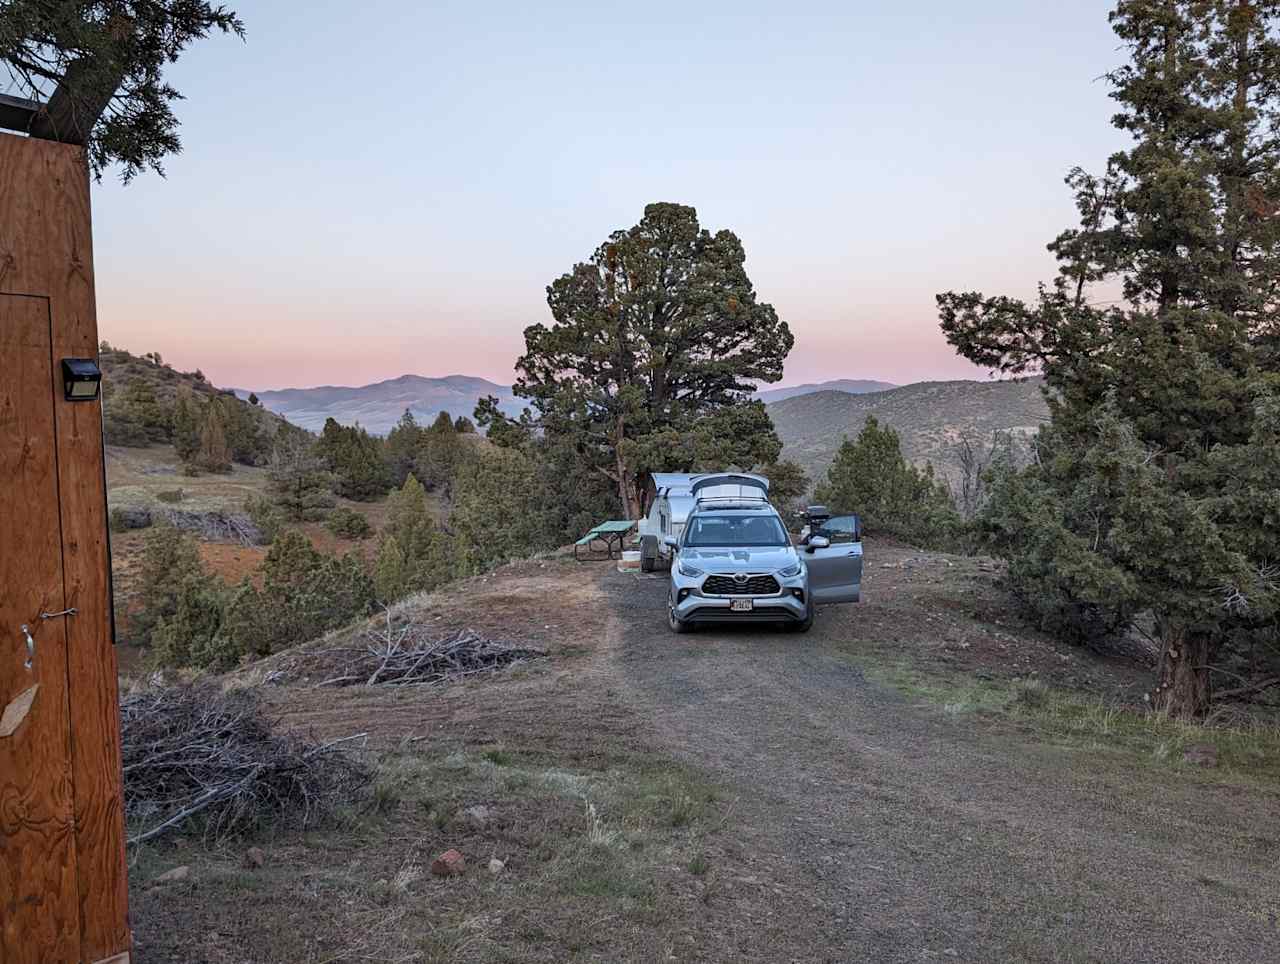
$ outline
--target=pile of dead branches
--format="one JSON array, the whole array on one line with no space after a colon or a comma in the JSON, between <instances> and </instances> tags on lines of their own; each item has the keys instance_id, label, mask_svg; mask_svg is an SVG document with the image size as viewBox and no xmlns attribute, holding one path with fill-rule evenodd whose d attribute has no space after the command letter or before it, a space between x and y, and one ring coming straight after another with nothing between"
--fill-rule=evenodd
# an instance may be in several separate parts
<instances>
[{"instance_id":1,"label":"pile of dead branches","mask_svg":"<svg viewBox=\"0 0 1280 964\"><path fill-rule=\"evenodd\" d=\"M367 632L364 647L329 654L341 657L336 664L342 671L316 684L321 686L366 685L428 685L499 671L524 661L546 657L545 651L491 639L471 629L462 629L441 638L429 638L413 620L396 625L392 611L387 609L377 628Z\"/></svg>"},{"instance_id":2,"label":"pile of dead branches","mask_svg":"<svg viewBox=\"0 0 1280 964\"><path fill-rule=\"evenodd\" d=\"M179 829L199 828L208 839L220 840L247 832L257 825L276 820L298 827L314 826L368 782L369 773L347 753L348 745L365 734L321 744L277 729L267 718L257 697L246 691L223 693L215 687L182 686L152 689L121 701L126 814L131 828L137 828L129 843L140 843Z\"/></svg>"},{"instance_id":3,"label":"pile of dead branches","mask_svg":"<svg viewBox=\"0 0 1280 964\"><path fill-rule=\"evenodd\" d=\"M153 521L165 520L181 531L192 533L204 541L239 543L246 546L259 545L266 541L262 532L247 515L220 511L194 511L166 508L152 509Z\"/></svg>"}]
</instances>

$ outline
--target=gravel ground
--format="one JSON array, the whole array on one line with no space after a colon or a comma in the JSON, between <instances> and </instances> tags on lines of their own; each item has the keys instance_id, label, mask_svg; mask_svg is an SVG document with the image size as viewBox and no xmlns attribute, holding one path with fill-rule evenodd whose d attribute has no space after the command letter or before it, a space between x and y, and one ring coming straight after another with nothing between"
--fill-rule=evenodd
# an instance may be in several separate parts
<instances>
[{"instance_id":1,"label":"gravel ground","mask_svg":"<svg viewBox=\"0 0 1280 964\"><path fill-rule=\"evenodd\" d=\"M1042 745L1022 735L919 705L863 677L857 643L887 624L900 628L928 604L928 579L908 590L898 572L907 553L888 549L871 560L895 560L869 569L862 605L825 609L808 636L749 626L705 629L686 637L670 634L663 623L666 578L609 572L600 577L613 609L610 657L623 694L651 722L664 748L704 769L731 789L730 839L717 855L734 885L725 899L744 901L733 947L701 948L705 959L839 961L1063 961L1246 962L1280 961L1280 872L1276 834L1280 806L1274 789L1233 786L1149 766L1118 763L1111 755Z\"/></svg>"}]
</instances>

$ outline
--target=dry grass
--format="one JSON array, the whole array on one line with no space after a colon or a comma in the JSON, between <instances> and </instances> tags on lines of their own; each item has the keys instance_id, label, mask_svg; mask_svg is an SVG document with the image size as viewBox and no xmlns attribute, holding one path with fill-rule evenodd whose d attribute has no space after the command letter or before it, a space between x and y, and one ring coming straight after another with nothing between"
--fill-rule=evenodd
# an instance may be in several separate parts
<instances>
[{"instance_id":1,"label":"dry grass","mask_svg":"<svg viewBox=\"0 0 1280 964\"><path fill-rule=\"evenodd\" d=\"M667 926L693 907L681 892L712 873L702 845L715 831L720 815L718 795L693 773L659 756L617 755L600 767L586 767L527 748L441 747L422 751L408 743L378 760L370 806L351 813L344 827L320 837L278 840L264 869L249 875L235 865L235 855L182 844L174 851L143 848L134 876L141 881L179 862L191 864L198 887L191 891L137 889L138 927L149 960L555 961L593 957L606 948L630 947L638 959L665 959ZM448 848L460 849L469 864L463 877L439 880L423 871L434 856ZM486 869L491 856L505 863L500 874ZM210 928L220 936L217 947L206 937ZM688 818L673 821L675 809Z\"/></svg>"},{"instance_id":2,"label":"dry grass","mask_svg":"<svg viewBox=\"0 0 1280 964\"><path fill-rule=\"evenodd\" d=\"M1280 726L1259 719L1243 725L1207 725L1173 719L1125 702L1063 688L1035 679L979 679L941 664L930 669L915 662L862 659L859 663L868 675L940 708L946 715L1017 725L1045 742L1188 772L1199 769L1182 758L1190 747L1212 745L1218 752L1218 766L1213 769L1214 779L1280 784Z\"/></svg>"}]
</instances>

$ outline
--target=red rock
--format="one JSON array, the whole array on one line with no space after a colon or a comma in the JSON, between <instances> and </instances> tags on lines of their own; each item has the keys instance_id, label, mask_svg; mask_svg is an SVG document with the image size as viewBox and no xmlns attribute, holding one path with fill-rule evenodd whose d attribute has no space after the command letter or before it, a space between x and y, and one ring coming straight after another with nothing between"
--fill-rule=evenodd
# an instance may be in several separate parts
<instances>
[{"instance_id":1,"label":"red rock","mask_svg":"<svg viewBox=\"0 0 1280 964\"><path fill-rule=\"evenodd\" d=\"M432 861L431 868L432 874L440 877L457 876L463 874L466 867L465 860L462 854L456 850L452 849L442 854Z\"/></svg>"}]
</instances>

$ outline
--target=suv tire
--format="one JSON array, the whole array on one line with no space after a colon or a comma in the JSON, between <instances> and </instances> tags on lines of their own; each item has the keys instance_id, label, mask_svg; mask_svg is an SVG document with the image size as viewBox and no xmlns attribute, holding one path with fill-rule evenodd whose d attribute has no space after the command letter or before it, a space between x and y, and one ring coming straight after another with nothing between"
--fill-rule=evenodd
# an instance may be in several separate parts
<instances>
[{"instance_id":1,"label":"suv tire","mask_svg":"<svg viewBox=\"0 0 1280 964\"><path fill-rule=\"evenodd\" d=\"M692 632L693 628L689 622L680 619L676 616L674 606L669 604L668 611L668 627L673 633L680 634L684 634Z\"/></svg>"},{"instance_id":2,"label":"suv tire","mask_svg":"<svg viewBox=\"0 0 1280 964\"><path fill-rule=\"evenodd\" d=\"M804 619L790 624L792 631L798 633L807 633L812 628L815 618L815 609L811 602L807 609Z\"/></svg>"}]
</instances>

